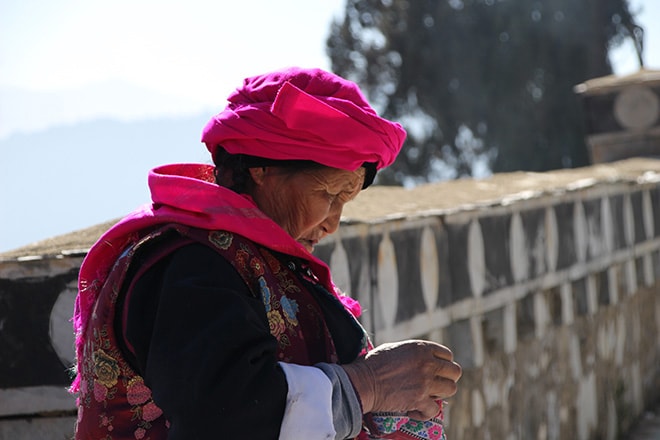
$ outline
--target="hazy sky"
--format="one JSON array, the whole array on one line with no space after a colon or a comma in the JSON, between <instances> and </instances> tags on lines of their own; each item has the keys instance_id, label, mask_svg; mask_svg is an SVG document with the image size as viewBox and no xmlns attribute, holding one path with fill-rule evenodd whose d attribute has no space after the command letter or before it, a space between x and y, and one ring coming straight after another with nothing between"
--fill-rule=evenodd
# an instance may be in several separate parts
<instances>
[{"instance_id":1,"label":"hazy sky","mask_svg":"<svg viewBox=\"0 0 660 440\"><path fill-rule=\"evenodd\" d=\"M58 93L104 83L126 83L178 99L183 112L217 107L244 77L288 65L330 67L323 49L331 18L341 15L345 0L188 0L184 2L177 0L3 0L0 4L0 92L11 88L39 92ZM642 8L641 20L646 29L646 57L649 67L660 68L660 0L632 0L633 9ZM13 125L29 131L29 121L20 121L12 110L11 96L4 97L0 105L0 116L9 115L0 120L0 138L14 131ZM631 72L638 68L631 44L627 44L613 55L617 73ZM85 117L102 110L102 106L87 106L78 109L70 118ZM141 117L137 109L145 103L124 102L128 116ZM114 106L106 111L122 114L122 109ZM25 114L26 120L35 115Z\"/></svg>"},{"instance_id":2,"label":"hazy sky","mask_svg":"<svg viewBox=\"0 0 660 440\"><path fill-rule=\"evenodd\" d=\"M55 92L80 88L101 83L127 83L171 96L185 99L188 104L202 108L224 102L227 95L244 77L288 65L329 67L324 51L324 44L332 15L341 13L343 0L312 1L308 0L136 0L3 0L0 4L0 88L12 87L37 92ZM5 101L0 105L8 109L10 104ZM125 108L130 109L133 103L125 102ZM92 113L100 108L91 108Z\"/></svg>"},{"instance_id":3,"label":"hazy sky","mask_svg":"<svg viewBox=\"0 0 660 440\"><path fill-rule=\"evenodd\" d=\"M55 126L102 117L132 120L176 114L212 114L224 107L226 96L247 76L290 65L329 68L325 47L331 19L342 14L345 0L125 0L0 0L0 141L16 133L36 131ZM646 31L645 59L649 68L660 68L660 0L632 0L633 9L643 9L639 18ZM612 55L617 74L634 72L638 67L632 44L628 43ZM43 230L37 232L26 226L18 238L12 235L10 246L5 231L0 231L0 251L45 238ZM62 214L58 231L62 233L75 229ZM22 210L21 206L2 206L0 216ZM2 184L0 191L19 191L10 184ZM0 151L0 163L9 156L7 151ZM25 204L36 202L25 196Z\"/></svg>"},{"instance_id":4,"label":"hazy sky","mask_svg":"<svg viewBox=\"0 0 660 440\"><path fill-rule=\"evenodd\" d=\"M323 46L331 17L340 14L345 0L249 0L245 1L199 0L115 0L111 2L96 0L4 0L0 6L0 86L13 86L34 90L55 90L115 79L124 79L138 85L200 99L223 83L233 84L251 72L259 72L286 64L328 65ZM641 9L649 46L653 46L659 39L660 2L656 0L632 0L633 9ZM647 48L647 58L660 62L660 47ZM636 63L623 57L622 62Z\"/></svg>"}]
</instances>

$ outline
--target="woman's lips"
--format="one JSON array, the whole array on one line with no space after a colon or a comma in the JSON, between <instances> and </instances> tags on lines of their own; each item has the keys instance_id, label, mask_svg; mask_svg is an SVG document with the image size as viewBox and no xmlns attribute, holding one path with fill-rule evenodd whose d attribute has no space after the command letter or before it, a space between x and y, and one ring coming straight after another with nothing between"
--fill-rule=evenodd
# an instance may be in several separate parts
<instances>
[{"instance_id":1,"label":"woman's lips","mask_svg":"<svg viewBox=\"0 0 660 440\"><path fill-rule=\"evenodd\" d=\"M305 248L311 252L316 245L318 244L319 240L315 239L303 239L305 238L298 240Z\"/></svg>"}]
</instances>

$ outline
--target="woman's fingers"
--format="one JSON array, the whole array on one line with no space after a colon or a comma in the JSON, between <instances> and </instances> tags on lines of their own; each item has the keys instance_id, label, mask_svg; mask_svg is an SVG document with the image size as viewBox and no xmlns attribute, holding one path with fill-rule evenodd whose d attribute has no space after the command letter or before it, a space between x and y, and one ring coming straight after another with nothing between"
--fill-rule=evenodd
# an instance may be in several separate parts
<instances>
[{"instance_id":1,"label":"woman's fingers","mask_svg":"<svg viewBox=\"0 0 660 440\"><path fill-rule=\"evenodd\" d=\"M447 360L442 360L436 363L437 367L435 376L444 378L452 380L455 382L459 380L462 374L462 370L459 364L455 362Z\"/></svg>"},{"instance_id":2,"label":"woman's fingers","mask_svg":"<svg viewBox=\"0 0 660 440\"><path fill-rule=\"evenodd\" d=\"M457 384L455 380L449 379L442 377L436 377L432 383L428 391L429 397L435 399L444 399L452 396L456 393L458 388Z\"/></svg>"},{"instance_id":3,"label":"woman's fingers","mask_svg":"<svg viewBox=\"0 0 660 440\"><path fill-rule=\"evenodd\" d=\"M417 409L407 412L407 415L413 419L418 420L428 420L438 415L440 411L441 407L439 402L433 399L428 399L418 405L420 406Z\"/></svg>"},{"instance_id":4,"label":"woman's fingers","mask_svg":"<svg viewBox=\"0 0 660 440\"><path fill-rule=\"evenodd\" d=\"M384 344L373 349L362 359L344 367L362 399L363 409L377 411L391 411L414 412L415 418L428 419L436 415L438 411L438 405L434 400L450 397L457 392L457 382L461 375L461 368L453 359L453 354L448 348L433 342L417 340L411 340L394 343Z\"/></svg>"}]
</instances>

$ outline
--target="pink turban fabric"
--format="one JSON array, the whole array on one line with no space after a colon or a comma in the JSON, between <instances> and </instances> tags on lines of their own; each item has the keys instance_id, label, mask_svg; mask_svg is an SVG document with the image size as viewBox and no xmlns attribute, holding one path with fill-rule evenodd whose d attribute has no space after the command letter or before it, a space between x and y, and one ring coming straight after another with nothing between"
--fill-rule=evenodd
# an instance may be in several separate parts
<instances>
[{"instance_id":1,"label":"pink turban fabric","mask_svg":"<svg viewBox=\"0 0 660 440\"><path fill-rule=\"evenodd\" d=\"M388 166L394 161L404 142L406 133L400 124L381 118L368 103L356 84L331 73L318 69L305 69L294 67L244 79L244 84L228 97L229 103L225 109L209 121L203 131L202 140L214 156L219 145L231 154L242 154L276 160L309 160L331 167L354 171L365 163L374 163L377 170Z\"/></svg>"}]
</instances>

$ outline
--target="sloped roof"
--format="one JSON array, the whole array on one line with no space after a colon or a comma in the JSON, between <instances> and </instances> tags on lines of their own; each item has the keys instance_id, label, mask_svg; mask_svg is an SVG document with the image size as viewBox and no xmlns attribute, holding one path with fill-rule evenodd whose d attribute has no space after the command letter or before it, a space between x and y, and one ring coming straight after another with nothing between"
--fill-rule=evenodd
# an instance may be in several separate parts
<instances>
[{"instance_id":1,"label":"sloped roof","mask_svg":"<svg viewBox=\"0 0 660 440\"><path fill-rule=\"evenodd\" d=\"M590 95L602 93L607 93L614 90L618 90L625 87L633 85L645 85L649 86L660 85L660 70L645 69L641 69L631 74L619 76L620 75L610 75L591 79L575 86L574 91L579 94L583 94Z\"/></svg>"},{"instance_id":2,"label":"sloped roof","mask_svg":"<svg viewBox=\"0 0 660 440\"><path fill-rule=\"evenodd\" d=\"M411 189L399 187L373 186L362 192L355 201L347 204L344 209L342 221L346 223L375 223L395 219L409 218L480 209L553 194L566 192L594 186L603 183L648 181L660 183L660 159L635 158L612 163L599 164L587 167L538 173L528 172L500 173L484 179L464 179L421 185ZM70 255L83 255L101 235L120 219L113 220L84 229L37 242L0 254L0 261L60 257Z\"/></svg>"}]
</instances>

